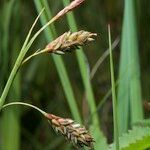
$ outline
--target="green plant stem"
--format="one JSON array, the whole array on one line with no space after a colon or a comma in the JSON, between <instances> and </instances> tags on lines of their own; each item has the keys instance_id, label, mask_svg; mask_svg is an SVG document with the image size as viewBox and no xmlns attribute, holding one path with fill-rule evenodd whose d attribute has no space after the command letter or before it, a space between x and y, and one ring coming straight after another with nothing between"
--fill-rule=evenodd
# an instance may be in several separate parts
<instances>
[{"instance_id":1,"label":"green plant stem","mask_svg":"<svg viewBox=\"0 0 150 150\"><path fill-rule=\"evenodd\" d=\"M42 9L42 10L37 17L34 22L30 29L25 41L22 47L18 57L12 70L6 84L4 89L0 98L0 111L2 107L8 94L10 88L13 81L18 70L21 65L23 59L28 50L28 48L26 48L26 46L27 44L33 29L38 20L44 9Z\"/></svg>"},{"instance_id":2,"label":"green plant stem","mask_svg":"<svg viewBox=\"0 0 150 150\"><path fill-rule=\"evenodd\" d=\"M118 129L117 114L117 104L116 95L115 86L114 71L113 59L112 54L111 38L110 26L108 26L108 31L109 43L110 59L110 64L111 78L112 94L113 111L113 115L114 131L114 139L116 146L116 150L119 150L119 138Z\"/></svg>"},{"instance_id":3,"label":"green plant stem","mask_svg":"<svg viewBox=\"0 0 150 150\"><path fill-rule=\"evenodd\" d=\"M94 138L96 142L94 146L95 149L104 149L102 150L108 149L107 147L106 140L103 134L100 129L100 120L98 114L93 112L96 112L96 106L94 94L92 88L92 86L90 80L90 75L88 71L89 71L87 66L88 66L87 60L82 48L80 48L80 51L76 51L76 56L78 61L79 67L81 74L82 79L85 90L86 96L88 103L88 105L90 109L91 114L95 114L93 115L92 116L91 132L93 133ZM75 19L73 14L72 12L68 14L67 15L67 20L70 28L73 32L77 31L77 27ZM64 7L70 3L70 0L63 0Z\"/></svg>"},{"instance_id":4,"label":"green plant stem","mask_svg":"<svg viewBox=\"0 0 150 150\"><path fill-rule=\"evenodd\" d=\"M21 51L19 55L13 68L7 82L2 94L0 100L0 109L1 109L4 103L7 96L12 83L19 68L25 55L25 51Z\"/></svg>"},{"instance_id":5,"label":"green plant stem","mask_svg":"<svg viewBox=\"0 0 150 150\"><path fill-rule=\"evenodd\" d=\"M94 65L92 69L91 68L90 77L91 81L92 80L97 71L100 66L104 61L107 57L108 55L109 57L109 47L97 61ZM120 40L118 36L112 44L112 50L114 50L119 43Z\"/></svg>"},{"instance_id":6,"label":"green plant stem","mask_svg":"<svg viewBox=\"0 0 150 150\"><path fill-rule=\"evenodd\" d=\"M48 114L46 112L35 106L34 105L22 102L12 102L7 104L6 104L2 106L2 110L3 109L9 106L16 105L21 105L30 107L38 111L43 115L45 116Z\"/></svg>"},{"instance_id":7,"label":"green plant stem","mask_svg":"<svg viewBox=\"0 0 150 150\"><path fill-rule=\"evenodd\" d=\"M58 15L55 16L49 21L41 28L36 32L29 42L28 41L34 26L35 26L36 23L39 17L43 11L43 8L42 10L33 24L30 30L24 43L20 53L13 68L11 73L9 77L5 87L1 96L0 101L0 108L1 110L2 106L4 103L7 96L12 83L19 68L20 67L24 57L27 52L31 46L32 44L41 32L48 26L59 18L59 17L56 16Z\"/></svg>"},{"instance_id":8,"label":"green plant stem","mask_svg":"<svg viewBox=\"0 0 150 150\"><path fill-rule=\"evenodd\" d=\"M39 52L39 50L29 56L23 60L22 65L24 64L32 58L40 54L41 54L45 53L47 49L45 49L41 50Z\"/></svg>"}]
</instances>

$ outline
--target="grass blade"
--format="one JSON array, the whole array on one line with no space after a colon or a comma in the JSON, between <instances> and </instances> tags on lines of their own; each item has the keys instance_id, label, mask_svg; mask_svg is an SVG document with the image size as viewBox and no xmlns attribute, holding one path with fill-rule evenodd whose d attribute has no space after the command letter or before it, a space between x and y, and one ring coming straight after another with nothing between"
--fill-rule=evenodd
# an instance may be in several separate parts
<instances>
[{"instance_id":1,"label":"grass blade","mask_svg":"<svg viewBox=\"0 0 150 150\"><path fill-rule=\"evenodd\" d=\"M70 110L75 120L79 121L80 122L81 122L81 118L80 115L75 99L69 78L63 61L61 57L62 56L52 55L54 62L56 66L57 71L59 75L63 88L64 91L70 108ZM34 2L36 6L38 13L44 5L45 9L46 7L46 13L44 13L44 14L41 18L41 22L42 24L46 23L49 19L50 18L52 17L50 9L49 10L48 5L46 1L35 0ZM57 36L56 30L55 30L54 26L51 26L49 29L48 27L46 31L45 29L45 32L44 32L48 43L50 41L50 37L54 37L53 38ZM47 17L48 15L48 19Z\"/></svg>"},{"instance_id":2,"label":"grass blade","mask_svg":"<svg viewBox=\"0 0 150 150\"><path fill-rule=\"evenodd\" d=\"M139 60L138 51L138 47L136 21L135 8L135 4L133 0L125 0L124 18L123 23L122 35L121 52L120 66L119 77L125 77L119 82L118 93L118 113L119 119L118 117L119 125L119 133L122 134L122 133L127 131L128 127L128 125L130 125L135 122L138 121L143 118L142 101L141 92L140 77ZM131 122L129 121L129 117L131 118ZM126 72L125 74L123 73Z\"/></svg>"},{"instance_id":3,"label":"grass blade","mask_svg":"<svg viewBox=\"0 0 150 150\"><path fill-rule=\"evenodd\" d=\"M94 96L92 89L92 87L90 81L90 76L88 72L87 63L87 61L82 48L81 49L80 51L76 51L76 54L80 70L84 86L89 106L92 116L92 121L91 130L93 131L93 135L95 139L97 142L95 144L95 148L99 149L100 148L105 149L103 150L107 149L106 139L105 138L100 130L99 118L98 117L97 113L93 113L96 112L96 106ZM77 31L77 28L74 16L72 12L68 14L67 13L67 18L69 26L72 31ZM70 0L63 0L64 7L70 3Z\"/></svg>"},{"instance_id":4,"label":"grass blade","mask_svg":"<svg viewBox=\"0 0 150 150\"><path fill-rule=\"evenodd\" d=\"M20 113L17 108L14 108L4 111L1 119L2 125L1 123L2 137L2 143L0 147L0 149L5 150L19 150L20 148ZM18 54L18 50L17 52L16 49L19 49L20 38L19 37L17 33L16 35L16 32L20 26L20 16L18 16L19 2L17 1L14 3L12 3L12 11L10 9L9 12L11 12L11 15L13 14L12 12L13 10L14 14L13 16L15 19L15 26L13 29L13 35L15 35L15 39L14 37L13 40L11 44L11 48L13 53L11 53L10 52L7 46L5 50L9 52L8 54L12 61L11 64L14 64L14 62ZM9 95L10 98L13 99L20 99L21 92L20 83L20 77L19 73L16 77L15 81L11 89L11 93ZM10 41L8 38L7 40L8 46L10 42ZM4 58L8 61L10 60L6 57ZM9 27L8 29L8 35L10 32ZM11 21L9 20L8 22L12 24ZM6 69L7 73L8 71L7 66ZM10 25L9 23L8 27ZM11 16L11 18L10 19L13 17ZM13 54L11 55L9 54Z\"/></svg>"},{"instance_id":5,"label":"grass blade","mask_svg":"<svg viewBox=\"0 0 150 150\"><path fill-rule=\"evenodd\" d=\"M2 47L2 62L3 62L1 70L1 82L7 75L8 68L8 64L9 54L8 49L9 33L9 27L12 14L12 10L14 9L12 9L14 4L14 0L10 0L9 2L4 2L2 11L2 15L4 16L1 16L5 18L4 19L2 23L2 28L3 32L1 33L4 33L2 37L2 43L1 41Z\"/></svg>"},{"instance_id":6,"label":"grass blade","mask_svg":"<svg viewBox=\"0 0 150 150\"><path fill-rule=\"evenodd\" d=\"M114 67L113 63L112 50L111 41L111 37L110 26L108 26L108 30L109 44L110 61L110 64L111 78L112 94L113 110L113 116L114 132L114 139L116 147L116 148L114 149L119 150L119 139L118 128L117 113L117 104L116 93L115 86L114 71Z\"/></svg>"}]
</instances>

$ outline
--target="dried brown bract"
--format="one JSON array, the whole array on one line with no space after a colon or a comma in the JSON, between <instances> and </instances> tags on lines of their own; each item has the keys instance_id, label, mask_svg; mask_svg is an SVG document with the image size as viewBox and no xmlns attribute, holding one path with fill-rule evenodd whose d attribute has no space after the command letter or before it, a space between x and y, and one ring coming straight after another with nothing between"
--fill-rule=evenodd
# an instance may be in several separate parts
<instances>
[{"instance_id":1,"label":"dried brown bract","mask_svg":"<svg viewBox=\"0 0 150 150\"><path fill-rule=\"evenodd\" d=\"M78 49L78 47L83 45L87 43L88 42L93 41L95 36L97 36L97 34L96 33L92 33L87 31L82 30L77 32L72 33L69 31L70 32L65 32L64 34L60 36L56 39L50 43L46 46L46 51L49 52L59 54L64 54L66 52L71 52L73 50Z\"/></svg>"},{"instance_id":2,"label":"dried brown bract","mask_svg":"<svg viewBox=\"0 0 150 150\"><path fill-rule=\"evenodd\" d=\"M61 17L68 12L79 6L80 4L84 2L84 0L75 0L73 1L67 6L63 9L54 17L55 19L56 20Z\"/></svg>"},{"instance_id":3,"label":"dried brown bract","mask_svg":"<svg viewBox=\"0 0 150 150\"><path fill-rule=\"evenodd\" d=\"M72 143L73 143L74 146L78 148L81 148L85 146L90 147L88 148L93 149L93 144L94 140L87 130L79 124L75 123L72 119L63 118L56 116L52 114L47 114L46 116L50 122L50 123L56 132L61 133L64 137L65 135L66 139Z\"/></svg>"}]
</instances>

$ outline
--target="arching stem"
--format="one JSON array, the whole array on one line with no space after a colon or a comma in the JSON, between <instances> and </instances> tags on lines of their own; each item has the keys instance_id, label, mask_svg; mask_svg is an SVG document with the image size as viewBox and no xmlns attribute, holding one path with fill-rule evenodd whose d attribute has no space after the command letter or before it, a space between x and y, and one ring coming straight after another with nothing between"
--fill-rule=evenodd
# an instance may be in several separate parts
<instances>
[{"instance_id":1,"label":"arching stem","mask_svg":"<svg viewBox=\"0 0 150 150\"><path fill-rule=\"evenodd\" d=\"M40 112L42 115L47 116L47 113L39 108L31 104L26 103L22 102L12 102L7 104L6 104L2 106L2 110L3 109L9 106L16 105L21 105L30 107Z\"/></svg>"},{"instance_id":2,"label":"arching stem","mask_svg":"<svg viewBox=\"0 0 150 150\"><path fill-rule=\"evenodd\" d=\"M22 65L26 63L28 61L35 56L37 56L37 55L45 53L47 50L48 49L45 49L41 50L40 51L38 50L34 53L29 56L23 60Z\"/></svg>"}]
</instances>

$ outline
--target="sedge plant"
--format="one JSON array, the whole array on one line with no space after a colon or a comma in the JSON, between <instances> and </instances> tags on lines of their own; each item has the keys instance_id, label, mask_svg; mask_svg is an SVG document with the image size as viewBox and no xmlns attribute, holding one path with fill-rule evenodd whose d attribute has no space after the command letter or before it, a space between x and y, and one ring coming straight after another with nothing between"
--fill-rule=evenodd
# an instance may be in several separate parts
<instances>
[{"instance_id":1,"label":"sedge plant","mask_svg":"<svg viewBox=\"0 0 150 150\"><path fill-rule=\"evenodd\" d=\"M73 94L67 94L67 88L65 88L66 95L70 108L75 108L71 111L74 119L80 122L79 124L73 119L60 117L50 113L44 111L34 105L28 103L18 102L12 102L5 104L6 99L10 90L10 88L16 75L20 68L24 66L29 60L38 55L45 54L52 54L60 75L62 73L65 80L60 76L63 85L64 87L64 81L66 81L69 87L69 91L73 93L69 81L69 79L64 66L61 58L56 56L55 54L61 55L66 53L71 52L90 42L94 40L94 39L97 34L82 30L77 32L77 29L73 14L67 16L68 22L73 28L73 32L69 31L61 35L56 38L56 33L53 33L53 40L43 48L34 52L34 53L29 56L26 55L33 43L43 30L68 12L79 6L84 0L74 0L70 5L68 0L63 0L64 5L69 4L48 22L44 10L40 11L38 16L32 26L28 34L22 47L18 57L12 70L0 98L0 110L4 110L4 108L14 105L21 105L30 107L38 111L46 118L53 129L58 133L62 135L78 149L82 148L85 146L91 149L101 149L105 150L109 148L108 147L105 138L102 134L99 128L99 119L96 111L97 111L93 94L90 81L90 76L87 72L85 58L83 51L79 51L76 53L80 68L84 86L88 101L91 112L92 120L92 126L93 130L88 131L84 126L80 124L82 121L75 99ZM112 50L110 30L109 26L109 33L108 37L109 41L109 53L106 55L110 54L110 63L111 81L112 89L109 91L108 96L112 92L113 115L114 129L114 143L110 144L110 149L114 149L117 150L121 149L126 150L136 150L137 146L141 148L149 148L149 142L150 137L149 133L150 129L149 127L136 127L131 131L124 136L119 138L118 125L118 110L115 87L114 71L113 67ZM39 18L40 18L43 26L31 38L31 34ZM38 11L42 9L41 4L46 5L46 1L35 1L36 6ZM49 42L49 35L52 35L51 32L54 32L55 28L53 25L53 29L48 28L48 32L45 32L46 38ZM138 116L137 118L132 117L134 123L134 119L137 120ZM61 72L59 71L58 64L61 69ZM132 116L134 116L135 111L133 111ZM135 133L137 133L137 137L134 137ZM69 100L69 96L71 96L71 100ZM71 107L72 104L76 107ZM44 12L43 16L40 15ZM130 140L132 137L133 141ZM132 106L133 106L133 101Z\"/></svg>"},{"instance_id":2,"label":"sedge plant","mask_svg":"<svg viewBox=\"0 0 150 150\"><path fill-rule=\"evenodd\" d=\"M61 54L78 48L78 46L82 46L83 45L87 42L94 41L93 37L97 34L84 31L81 31L73 33L67 32L62 35L55 40L48 44L44 50L38 51L37 51L33 54L25 59L24 58L25 56L32 44L41 32L49 25L61 17L65 14L73 9L79 5L84 1L82 0L75 0L67 6L62 10L48 22L39 30L35 33L31 39L30 38L33 29L35 25L43 11L43 9L40 13L33 24L29 32L20 52L19 55L11 72L7 82L2 93L0 100L0 109L1 109L7 106L16 104L25 105L32 107L36 109L42 113L45 117L49 118L50 121L53 128L58 132L59 132L75 145L77 147L83 147L84 145L89 147L92 148L94 140L87 130L86 131L85 127L81 127L80 124L74 123L74 121L70 119L66 119L50 114L48 114L34 106L26 103L16 102L10 103L6 105L4 105L6 99L11 86L14 79L18 71L22 65L34 56L38 54L44 53L47 52Z\"/></svg>"}]
</instances>

